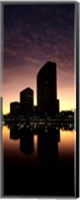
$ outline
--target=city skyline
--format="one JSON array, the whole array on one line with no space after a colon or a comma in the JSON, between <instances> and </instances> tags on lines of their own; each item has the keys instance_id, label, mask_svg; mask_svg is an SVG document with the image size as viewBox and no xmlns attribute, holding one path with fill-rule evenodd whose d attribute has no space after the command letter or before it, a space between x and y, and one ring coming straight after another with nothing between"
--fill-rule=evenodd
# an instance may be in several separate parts
<instances>
[{"instance_id":1,"label":"city skyline","mask_svg":"<svg viewBox=\"0 0 80 200\"><path fill-rule=\"evenodd\" d=\"M34 90L28 86L28 87L23 89L22 91L18 91L19 97L19 101L14 101L10 102L9 108L10 106L10 112L6 114L10 114L9 113L13 116L15 116L15 114L19 114L19 113L23 115L28 114L26 113L30 114L30 112L34 114L34 109L36 109L37 114L41 114L38 112L50 114L52 113L54 114L59 113L60 109L60 101L61 100L57 99L57 84L56 63L50 62L52 61L47 61L40 69L38 72L36 79L37 83L37 92L36 90L37 96L37 103L35 106L34 101ZM70 111L74 111L72 108L71 110L67 110ZM52 87L50 86L53 85ZM64 111L66 111L65 109ZM54 84L51 84L52 83Z\"/></svg>"},{"instance_id":2,"label":"city skyline","mask_svg":"<svg viewBox=\"0 0 80 200\"><path fill-rule=\"evenodd\" d=\"M68 110L75 109L75 95L74 64L74 4L62 4L56 5L58 4L49 5L43 4L45 5L5 5L4 8L4 64L3 75L4 73L3 80L3 113L5 114L9 112L9 106L10 102L15 101L19 101L19 96L18 91L22 91L24 88L31 87L34 91L34 105L37 105L36 91L37 85L36 80L36 76L41 67L49 60L56 63L57 67L57 97L60 101L60 110Z\"/></svg>"}]
</instances>

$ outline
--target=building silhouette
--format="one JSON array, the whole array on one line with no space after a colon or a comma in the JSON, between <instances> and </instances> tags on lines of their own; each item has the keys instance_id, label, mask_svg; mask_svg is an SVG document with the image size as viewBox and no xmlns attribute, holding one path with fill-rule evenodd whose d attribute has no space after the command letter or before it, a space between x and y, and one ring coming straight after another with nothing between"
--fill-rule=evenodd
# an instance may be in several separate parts
<instances>
[{"instance_id":1,"label":"building silhouette","mask_svg":"<svg viewBox=\"0 0 80 200\"><path fill-rule=\"evenodd\" d=\"M24 90L20 92L20 107L21 113L26 114L31 114L33 111L33 90L31 88L28 88L24 89Z\"/></svg>"},{"instance_id":2,"label":"building silhouette","mask_svg":"<svg viewBox=\"0 0 80 200\"><path fill-rule=\"evenodd\" d=\"M38 113L38 106L34 105L33 108L33 115L37 115Z\"/></svg>"},{"instance_id":3,"label":"building silhouette","mask_svg":"<svg viewBox=\"0 0 80 200\"><path fill-rule=\"evenodd\" d=\"M38 73L37 78L37 96L38 108L38 112L44 115L44 114L53 115L59 112L59 100L57 100L57 85L56 68L56 63L50 62L50 61L48 62L42 67Z\"/></svg>"},{"instance_id":4,"label":"building silhouette","mask_svg":"<svg viewBox=\"0 0 80 200\"><path fill-rule=\"evenodd\" d=\"M57 98L57 78L56 67L56 63L54 63L50 61L48 61L48 62L44 64L40 70L37 75L37 106L33 105L33 101L34 91L29 87L28 87L24 89L20 92L20 103L18 102L14 102L10 103L10 116L17 117L17 120L19 117L19 119L24 117L31 116L51 116L56 117L55 115L59 113L59 101Z\"/></svg>"},{"instance_id":5,"label":"building silhouette","mask_svg":"<svg viewBox=\"0 0 80 200\"><path fill-rule=\"evenodd\" d=\"M13 117L15 117L19 111L20 105L20 103L18 102L11 102L10 105L10 115Z\"/></svg>"}]
</instances>

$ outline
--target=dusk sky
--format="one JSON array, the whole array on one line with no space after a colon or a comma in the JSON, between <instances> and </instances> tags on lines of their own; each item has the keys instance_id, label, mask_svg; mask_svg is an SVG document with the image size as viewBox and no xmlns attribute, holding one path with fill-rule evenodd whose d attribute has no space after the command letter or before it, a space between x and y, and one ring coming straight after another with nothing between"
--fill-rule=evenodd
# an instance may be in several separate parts
<instances>
[{"instance_id":1,"label":"dusk sky","mask_svg":"<svg viewBox=\"0 0 80 200\"><path fill-rule=\"evenodd\" d=\"M48 61L56 62L57 68L57 97L60 101L60 110L66 110L75 108L75 79L74 71L75 73L74 64L74 8L74 4L38 4L36 3L32 5L26 4L22 5L18 4L18 5L14 4L13 6L8 4L4 6L4 56L3 79L3 112L5 113L9 112L10 102L19 101L19 95L20 91L30 86L34 91L34 104L37 104L36 93L37 88L36 77L39 70L44 64Z\"/></svg>"}]
</instances>

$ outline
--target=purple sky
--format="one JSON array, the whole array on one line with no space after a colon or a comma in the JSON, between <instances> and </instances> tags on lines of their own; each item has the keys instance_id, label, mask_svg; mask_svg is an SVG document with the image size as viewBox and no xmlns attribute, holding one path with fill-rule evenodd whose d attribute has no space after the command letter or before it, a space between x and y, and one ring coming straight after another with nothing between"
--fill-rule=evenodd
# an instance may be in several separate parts
<instances>
[{"instance_id":1,"label":"purple sky","mask_svg":"<svg viewBox=\"0 0 80 200\"><path fill-rule=\"evenodd\" d=\"M4 113L9 112L9 105L11 101L18 100L19 102L19 92L23 89L29 86L34 90L34 103L36 104L37 100L36 99L36 76L39 70L47 61L51 61L56 62L57 68L57 96L60 101L60 110L65 109L71 109L75 107L74 96L74 91L75 87L74 82L74 12L75 4L70 3L64 4L38 4L36 3L32 5L28 4L20 5L20 2L18 5L14 4L15 5L9 5L10 3L4 6L4 62L3 85L3 101L4 99L3 109Z\"/></svg>"}]
</instances>

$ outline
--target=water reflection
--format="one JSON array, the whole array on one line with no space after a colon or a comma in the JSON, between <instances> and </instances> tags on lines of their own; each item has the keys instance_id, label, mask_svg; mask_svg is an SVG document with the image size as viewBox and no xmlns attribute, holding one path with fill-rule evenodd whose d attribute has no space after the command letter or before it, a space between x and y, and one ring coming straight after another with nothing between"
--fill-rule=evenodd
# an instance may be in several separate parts
<instances>
[{"instance_id":1,"label":"water reflection","mask_svg":"<svg viewBox=\"0 0 80 200\"><path fill-rule=\"evenodd\" d=\"M44 132L44 130L40 129L38 136L38 161L44 163L45 166L47 161L48 165L50 162L55 164L57 162L58 156L58 143L60 140L60 132L58 129L57 131L55 127L54 129L49 129L47 133Z\"/></svg>"},{"instance_id":2,"label":"water reflection","mask_svg":"<svg viewBox=\"0 0 80 200\"><path fill-rule=\"evenodd\" d=\"M46 162L50 162L50 161L55 163L57 161L58 155L58 142L60 142L60 130L55 128L56 127L47 129L47 131L46 133L44 128L37 129L36 136L37 140L33 139L35 138L35 136L34 132L29 129L28 129L25 127L24 127L20 129L16 126L10 126L10 139L15 139L13 140L19 139L20 141L20 151L27 155L31 155L34 151L34 146L36 145L37 147L36 151L37 157L37 161L40 162L44 162L42 163L46 164ZM36 143L38 144L34 144L35 143Z\"/></svg>"},{"instance_id":3,"label":"water reflection","mask_svg":"<svg viewBox=\"0 0 80 200\"><path fill-rule=\"evenodd\" d=\"M71 131L62 130L58 127L47 128L45 132L45 128L40 128L42 129L37 128L35 131L28 129L25 124L25 126L15 125L14 124L9 126L9 128L4 127L3 132L4 132L3 136L4 144L4 150L5 148L4 157L5 163L4 168L5 176L4 174L5 184L5 194L18 194L22 194L22 195L26 194L26 187L27 189L27 194L44 194L49 195L47 194L58 195L73 195L74 193L74 167L73 156L72 158L74 151L74 137L75 131L73 135ZM64 151L64 154L65 160L63 158L60 164L60 161L59 154L63 154ZM11 183L12 179L14 180L15 184L15 186ZM39 187L38 183L41 183L41 186ZM66 151L68 154L67 158L66 156ZM7 151L7 158L5 155ZM27 180L26 185L25 184L25 180ZM67 184L68 181L68 186ZM45 189L44 187L45 184Z\"/></svg>"},{"instance_id":4,"label":"water reflection","mask_svg":"<svg viewBox=\"0 0 80 200\"><path fill-rule=\"evenodd\" d=\"M33 136L32 132L29 130L25 128L22 128L20 131L20 152L21 150L24 154L31 155L33 153L34 149Z\"/></svg>"},{"instance_id":5,"label":"water reflection","mask_svg":"<svg viewBox=\"0 0 80 200\"><path fill-rule=\"evenodd\" d=\"M19 130L18 127L14 126L11 126L10 129L10 139L12 139L16 140L20 138Z\"/></svg>"},{"instance_id":6,"label":"water reflection","mask_svg":"<svg viewBox=\"0 0 80 200\"><path fill-rule=\"evenodd\" d=\"M58 147L58 143L60 140L60 131L55 128L53 129L51 129L47 131L47 133L44 132L44 130L39 130L38 139L38 157L37 161L38 169L38 174L37 174L39 182L42 182L41 193L45 192L46 194L49 190L50 193L52 193L52 188L55 188L55 192L57 188L56 181L58 178L59 159ZM44 192L43 190L45 183L46 185L46 189ZM51 185L49 189L49 183L52 182L52 187ZM42 180L42 176L43 178L43 183Z\"/></svg>"},{"instance_id":7,"label":"water reflection","mask_svg":"<svg viewBox=\"0 0 80 200\"><path fill-rule=\"evenodd\" d=\"M22 126L13 124L9 126L10 132L10 139L16 140L19 139L20 143L19 141L20 151L22 152L26 155L31 155L35 150L35 152L38 156L38 160L40 160L42 159L45 163L46 159L50 160L52 156L57 158L57 156L60 156L56 154L65 154L69 156L73 151L74 137L70 132L75 134L75 131L67 129L67 127L69 127L71 126L67 124L62 127L62 129L61 131L59 127L46 128L48 129L42 128L37 128L35 131L26 127L26 124L25 126L21 125ZM36 135L36 140L35 138ZM57 152L59 153L54 153ZM56 156L53 155L55 154ZM36 149L35 147L36 145ZM50 155L50 158L49 157Z\"/></svg>"}]
</instances>

